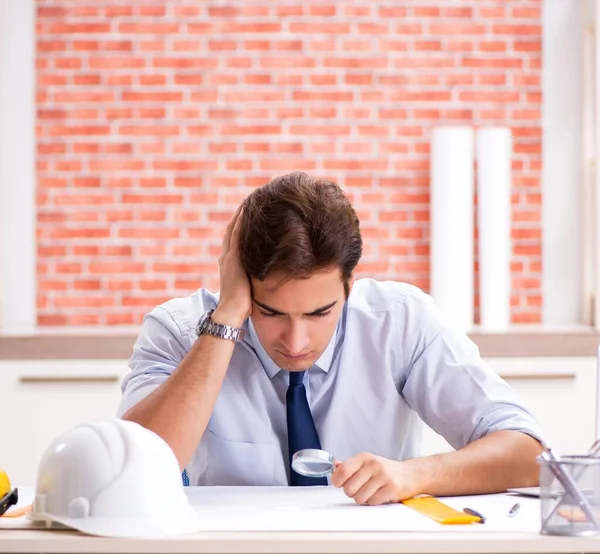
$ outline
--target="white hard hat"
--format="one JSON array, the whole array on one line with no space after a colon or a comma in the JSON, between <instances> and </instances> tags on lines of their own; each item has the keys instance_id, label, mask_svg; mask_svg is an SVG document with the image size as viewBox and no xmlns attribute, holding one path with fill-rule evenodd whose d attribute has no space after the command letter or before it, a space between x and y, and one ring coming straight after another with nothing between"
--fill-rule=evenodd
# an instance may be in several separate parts
<instances>
[{"instance_id":1,"label":"white hard hat","mask_svg":"<svg viewBox=\"0 0 600 554\"><path fill-rule=\"evenodd\" d=\"M201 530L200 516L193 510L184 491L179 465L171 448L160 436L133 422L110 418L79 425L58 437L45 451L38 468L36 493L30 518L57 523L93 535L109 536L152 537L188 533Z\"/></svg>"}]
</instances>

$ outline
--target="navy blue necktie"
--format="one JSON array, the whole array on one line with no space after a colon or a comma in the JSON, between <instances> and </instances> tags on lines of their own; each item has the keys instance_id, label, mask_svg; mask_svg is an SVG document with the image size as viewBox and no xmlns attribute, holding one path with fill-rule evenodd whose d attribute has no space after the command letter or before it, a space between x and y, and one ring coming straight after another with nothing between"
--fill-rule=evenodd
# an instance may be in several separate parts
<instances>
[{"instance_id":1,"label":"navy blue necktie","mask_svg":"<svg viewBox=\"0 0 600 554\"><path fill-rule=\"evenodd\" d=\"M320 478L308 477L299 474L291 468L291 459L293 454L302 449L320 449L321 447L319 439L307 400L306 391L303 381L305 371L289 372L289 385L286 397L288 440L290 471L290 486L328 485L325 477Z\"/></svg>"}]
</instances>

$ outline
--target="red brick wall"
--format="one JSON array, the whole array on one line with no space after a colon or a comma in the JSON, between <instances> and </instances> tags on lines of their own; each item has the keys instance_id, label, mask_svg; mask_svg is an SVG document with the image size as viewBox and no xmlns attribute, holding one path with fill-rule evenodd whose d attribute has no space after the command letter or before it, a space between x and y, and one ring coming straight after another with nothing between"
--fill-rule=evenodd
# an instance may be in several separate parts
<instances>
[{"instance_id":1,"label":"red brick wall","mask_svg":"<svg viewBox=\"0 0 600 554\"><path fill-rule=\"evenodd\" d=\"M38 106L38 320L40 325L109 325L138 323L145 312L167 297L186 294L201 285L218 289L216 260L223 228L238 202L254 188L279 174L296 169L334 178L344 185L360 212L366 244L361 274L409 281L427 290L429 285L429 143L432 126L440 124L511 125L514 134L513 249L513 322L539 322L541 312L540 131L541 1L324 0L190 1L38 1L37 29Z\"/></svg>"}]
</instances>

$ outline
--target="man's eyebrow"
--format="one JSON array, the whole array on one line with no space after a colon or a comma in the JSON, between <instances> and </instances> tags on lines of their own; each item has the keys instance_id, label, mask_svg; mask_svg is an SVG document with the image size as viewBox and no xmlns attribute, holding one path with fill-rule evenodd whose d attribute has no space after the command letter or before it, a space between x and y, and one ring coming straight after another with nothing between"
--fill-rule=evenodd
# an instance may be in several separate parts
<instances>
[{"instance_id":1,"label":"man's eyebrow","mask_svg":"<svg viewBox=\"0 0 600 554\"><path fill-rule=\"evenodd\" d=\"M286 315L286 314L255 300L252 301L262 309L276 315ZM338 301L337 300L325 306L319 308L310 313L304 314L309 316L316 315L323 313L332 308Z\"/></svg>"}]
</instances>

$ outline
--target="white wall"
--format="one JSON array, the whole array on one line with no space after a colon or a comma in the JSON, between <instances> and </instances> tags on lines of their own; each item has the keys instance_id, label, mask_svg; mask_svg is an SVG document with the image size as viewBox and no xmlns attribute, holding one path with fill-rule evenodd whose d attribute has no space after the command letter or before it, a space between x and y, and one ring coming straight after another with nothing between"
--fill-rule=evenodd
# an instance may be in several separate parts
<instances>
[{"instance_id":1,"label":"white wall","mask_svg":"<svg viewBox=\"0 0 600 554\"><path fill-rule=\"evenodd\" d=\"M36 177L35 158L35 4L33 0L0 0L0 330L3 334L31 332L35 328L36 318L35 217L35 181Z\"/></svg>"}]
</instances>

